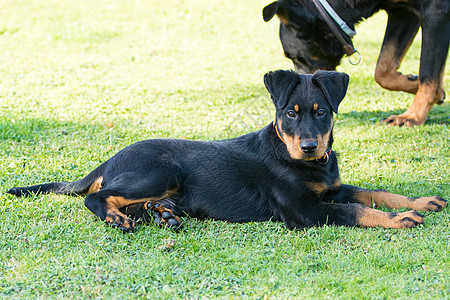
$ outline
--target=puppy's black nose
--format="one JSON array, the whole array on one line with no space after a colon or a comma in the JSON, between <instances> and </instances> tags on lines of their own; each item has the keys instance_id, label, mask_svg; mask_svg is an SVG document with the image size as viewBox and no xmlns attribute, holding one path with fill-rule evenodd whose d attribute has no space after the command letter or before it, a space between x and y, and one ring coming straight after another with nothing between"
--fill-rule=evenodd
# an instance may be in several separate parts
<instances>
[{"instance_id":1,"label":"puppy's black nose","mask_svg":"<svg viewBox=\"0 0 450 300\"><path fill-rule=\"evenodd\" d=\"M300 143L301 150L305 153L312 153L317 150L317 141L315 140L302 140Z\"/></svg>"}]
</instances>

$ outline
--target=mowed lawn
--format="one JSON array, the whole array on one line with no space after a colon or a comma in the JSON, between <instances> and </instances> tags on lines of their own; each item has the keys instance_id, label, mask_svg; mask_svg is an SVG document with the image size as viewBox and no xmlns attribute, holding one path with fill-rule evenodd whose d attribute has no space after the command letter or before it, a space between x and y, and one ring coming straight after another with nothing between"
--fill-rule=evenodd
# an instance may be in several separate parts
<instances>
[{"instance_id":1,"label":"mowed lawn","mask_svg":"<svg viewBox=\"0 0 450 300\"><path fill-rule=\"evenodd\" d=\"M272 121L274 114L271 101L264 87L263 76L267 71L292 68L290 61L284 58L278 36L278 19L263 23L261 10L270 1L95 0L61 1L1 0L0 9L0 298L91 298L110 299L233 298L270 299L431 298L450 298L450 211L448 207L438 213L426 213L425 224L410 230L348 228L329 226L293 231L286 230L283 224L274 222L239 224L185 218L185 229L178 233L149 224L141 224L135 233L125 234L108 227L83 206L83 198L51 195L17 198L3 193L11 187L54 181L71 181L81 178L122 148L134 142L155 137L212 140L234 137L260 128ZM354 42L364 58L358 66L351 66L345 58L338 69L352 76L348 93L336 117L334 149L339 153L342 182L374 189L382 188L409 196L440 196L450 200L450 107L448 103L433 108L425 125L414 128L389 128L379 123L386 115L402 113L412 101L413 95L382 90L372 78L386 23L385 13L381 13L358 26ZM420 54L420 37L416 38L400 71L417 74ZM447 65L446 78L450 79L450 69Z\"/></svg>"}]
</instances>

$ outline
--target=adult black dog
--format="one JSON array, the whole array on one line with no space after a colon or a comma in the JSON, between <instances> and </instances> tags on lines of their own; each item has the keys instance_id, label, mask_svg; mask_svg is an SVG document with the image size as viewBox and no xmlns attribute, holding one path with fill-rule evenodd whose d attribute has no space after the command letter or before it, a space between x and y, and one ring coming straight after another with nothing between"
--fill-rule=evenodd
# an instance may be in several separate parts
<instances>
[{"instance_id":1,"label":"adult black dog","mask_svg":"<svg viewBox=\"0 0 450 300\"><path fill-rule=\"evenodd\" d=\"M428 114L434 104L443 102L445 95L443 87L444 81L444 68L448 52L450 37L450 0L328 0L329 4L335 12L346 24L341 28L331 19L326 23L329 13L323 11L324 5L320 4L318 0L280 0L270 4L263 9L263 19L268 22L276 13L280 19L280 38L286 56L292 60L297 71L303 73L312 73L317 69L334 70L339 63L344 54L351 54L353 47L351 39L355 25L374 14L380 10L385 10L389 16L384 39L375 72L375 80L385 89L416 94L415 99L407 111L399 115L393 115L383 120L392 126L411 126L424 124ZM422 43L419 76L409 75L404 75L397 71L406 53L418 31L422 27Z\"/></svg>"},{"instance_id":2,"label":"adult black dog","mask_svg":"<svg viewBox=\"0 0 450 300\"><path fill-rule=\"evenodd\" d=\"M264 81L276 107L276 121L261 130L229 140L207 142L169 139L158 139L142 141L125 148L84 178L74 182L61 182L11 189L7 193L26 196L35 193L86 194L85 204L95 214L110 225L129 231L135 227L135 220L148 219L151 214L157 223L176 228L180 226L180 216L187 215L199 218L210 218L235 222L264 221L270 220L281 221L290 229L325 224L372 227L409 228L422 223L424 217L414 210L400 213L392 212L388 213L370 208L373 204L393 208L404 207L426 211L437 211L446 205L446 201L437 197L409 198L379 190L374 191L341 184L336 157L332 149L333 112L337 112L338 106L345 95L349 79L345 73L319 71L312 75L300 75L293 71L277 71L265 74Z\"/></svg>"}]
</instances>

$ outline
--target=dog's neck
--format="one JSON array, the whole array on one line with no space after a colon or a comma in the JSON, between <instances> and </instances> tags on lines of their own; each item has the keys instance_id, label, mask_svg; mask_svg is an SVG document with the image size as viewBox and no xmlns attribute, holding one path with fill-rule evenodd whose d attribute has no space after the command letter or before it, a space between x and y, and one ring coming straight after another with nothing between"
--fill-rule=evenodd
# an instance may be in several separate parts
<instances>
[{"instance_id":1,"label":"dog's neck","mask_svg":"<svg viewBox=\"0 0 450 300\"><path fill-rule=\"evenodd\" d=\"M327 1L345 22L349 25L353 27L365 19L366 19L373 15L381 9L382 9L384 2L388 2L390 1L376 0L327 0Z\"/></svg>"}]
</instances>

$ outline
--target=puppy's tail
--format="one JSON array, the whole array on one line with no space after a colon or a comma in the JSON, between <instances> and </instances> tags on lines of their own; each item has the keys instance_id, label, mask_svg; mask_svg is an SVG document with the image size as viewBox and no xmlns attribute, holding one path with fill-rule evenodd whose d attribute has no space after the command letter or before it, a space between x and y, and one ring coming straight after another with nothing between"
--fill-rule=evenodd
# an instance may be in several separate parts
<instances>
[{"instance_id":1,"label":"puppy's tail","mask_svg":"<svg viewBox=\"0 0 450 300\"><path fill-rule=\"evenodd\" d=\"M67 195L83 195L98 191L102 187L102 183L103 179L102 174L103 165L101 165L87 176L79 180L72 182L56 182L37 185L25 187L14 187L8 190L7 193L17 196L22 196L26 197L31 195L46 194L51 193Z\"/></svg>"}]
</instances>

